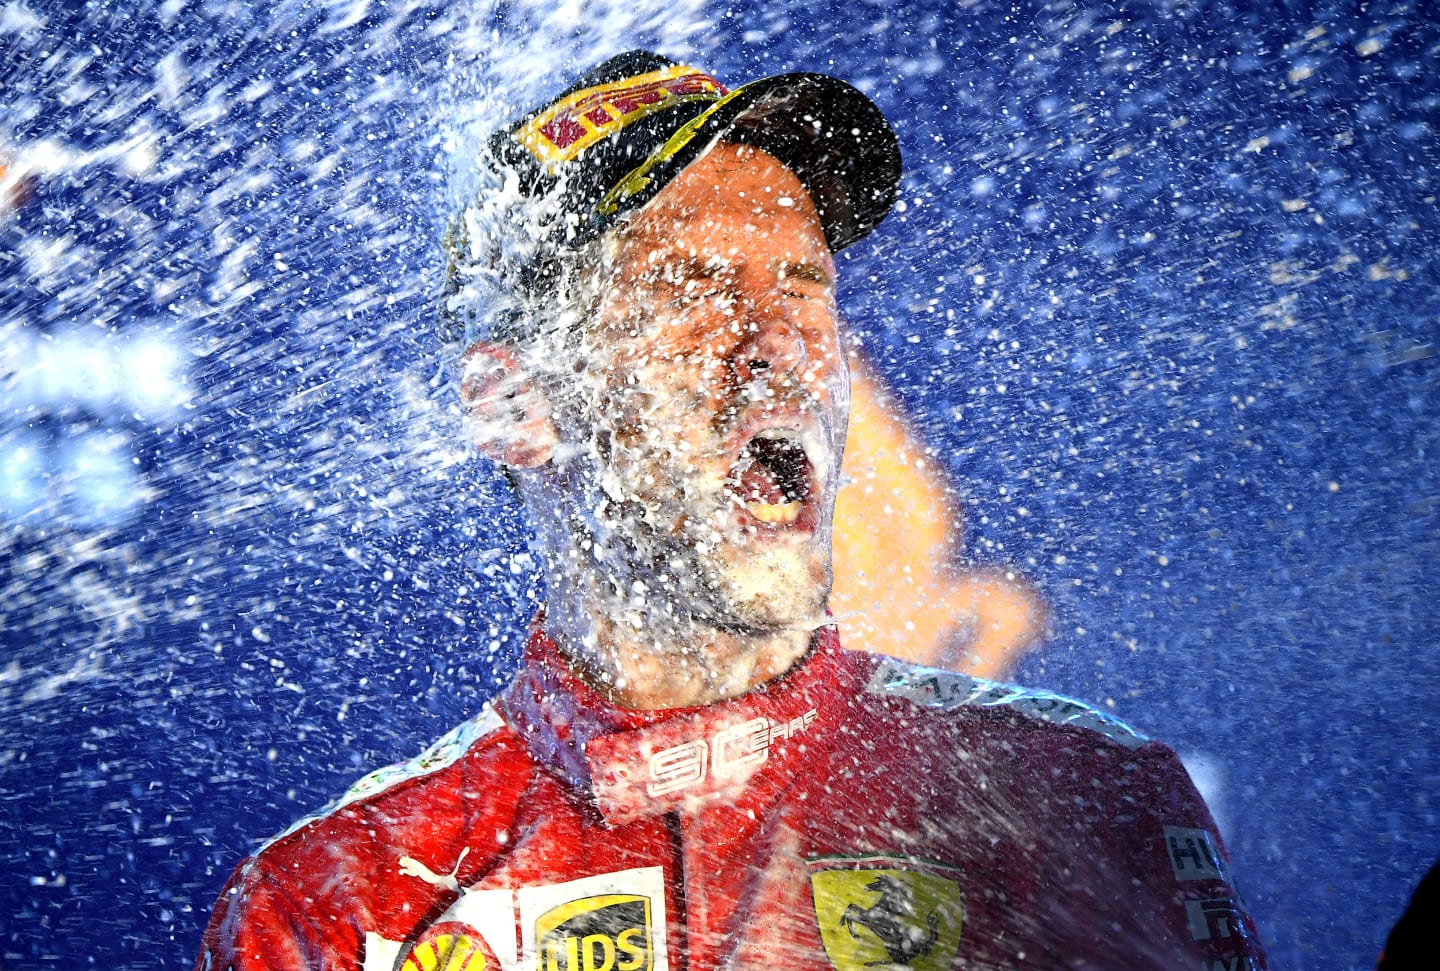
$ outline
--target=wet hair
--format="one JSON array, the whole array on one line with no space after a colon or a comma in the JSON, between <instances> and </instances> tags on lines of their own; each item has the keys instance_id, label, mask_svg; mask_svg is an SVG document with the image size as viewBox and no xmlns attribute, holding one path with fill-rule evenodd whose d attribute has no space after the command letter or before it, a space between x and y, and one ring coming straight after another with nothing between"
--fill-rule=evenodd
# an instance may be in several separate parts
<instances>
[{"instance_id":1,"label":"wet hair","mask_svg":"<svg viewBox=\"0 0 1440 971\"><path fill-rule=\"evenodd\" d=\"M583 269L595 262L597 243L569 247L556 243L565 236L565 214L554 195L536 196L522 191L512 173L481 158L482 184L446 227L442 243L446 264L439 309L441 341L457 356L476 341L485 340L522 348L547 331L576 301Z\"/></svg>"}]
</instances>

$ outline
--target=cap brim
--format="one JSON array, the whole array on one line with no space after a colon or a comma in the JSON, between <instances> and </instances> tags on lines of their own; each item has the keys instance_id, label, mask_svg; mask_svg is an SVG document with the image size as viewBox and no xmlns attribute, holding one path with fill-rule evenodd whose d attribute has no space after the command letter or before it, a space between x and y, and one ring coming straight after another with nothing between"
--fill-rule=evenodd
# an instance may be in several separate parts
<instances>
[{"instance_id":1,"label":"cap brim","mask_svg":"<svg viewBox=\"0 0 1440 971\"><path fill-rule=\"evenodd\" d=\"M863 93L839 79L819 74L797 73L770 77L741 86L699 114L631 174L632 187L607 215L613 216L642 206L687 166L720 140L751 145L771 154L795 173L814 201L830 249L837 252L869 234L889 214L899 189L901 158L897 138L878 107Z\"/></svg>"}]
</instances>

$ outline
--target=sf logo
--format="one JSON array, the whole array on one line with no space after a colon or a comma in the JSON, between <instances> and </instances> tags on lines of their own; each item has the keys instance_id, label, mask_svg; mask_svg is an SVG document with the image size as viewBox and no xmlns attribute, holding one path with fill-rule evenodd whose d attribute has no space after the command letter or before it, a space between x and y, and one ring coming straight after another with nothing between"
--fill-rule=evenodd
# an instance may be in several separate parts
<instances>
[{"instance_id":1,"label":"sf logo","mask_svg":"<svg viewBox=\"0 0 1440 971\"><path fill-rule=\"evenodd\" d=\"M766 761L772 742L795 735L809 728L818 714L815 708L787 722L771 722L768 718L760 717L729 727L715 734L711 740L697 739L655 753L649 760L649 779L646 788L650 796L658 796L700 784L710 775L721 779L739 775Z\"/></svg>"}]
</instances>

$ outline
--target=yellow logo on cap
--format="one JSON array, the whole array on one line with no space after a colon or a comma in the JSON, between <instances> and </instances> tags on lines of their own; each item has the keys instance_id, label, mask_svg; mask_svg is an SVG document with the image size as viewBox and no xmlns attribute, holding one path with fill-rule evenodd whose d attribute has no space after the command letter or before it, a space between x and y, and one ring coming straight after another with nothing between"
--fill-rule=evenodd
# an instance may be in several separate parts
<instances>
[{"instance_id":1,"label":"yellow logo on cap","mask_svg":"<svg viewBox=\"0 0 1440 971\"><path fill-rule=\"evenodd\" d=\"M573 93L545 110L519 128L514 137L554 174L561 164L574 158L582 151L630 124L652 113L682 102L695 100L714 101L726 95L728 90L714 78L691 67L677 66L589 88Z\"/></svg>"},{"instance_id":2,"label":"yellow logo on cap","mask_svg":"<svg viewBox=\"0 0 1440 971\"><path fill-rule=\"evenodd\" d=\"M811 886L816 916L827 956L838 971L860 971L867 968L899 966L927 971L942 971L952 966L961 937L962 905L958 881L933 873L890 866L889 868L823 869L811 872Z\"/></svg>"}]
</instances>

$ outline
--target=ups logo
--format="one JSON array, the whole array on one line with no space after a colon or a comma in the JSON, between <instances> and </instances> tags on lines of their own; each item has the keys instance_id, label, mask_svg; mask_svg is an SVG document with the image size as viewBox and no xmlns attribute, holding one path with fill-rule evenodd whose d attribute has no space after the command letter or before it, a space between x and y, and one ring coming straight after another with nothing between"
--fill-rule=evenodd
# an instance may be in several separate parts
<instances>
[{"instance_id":1,"label":"ups logo","mask_svg":"<svg viewBox=\"0 0 1440 971\"><path fill-rule=\"evenodd\" d=\"M603 894L570 901L543 914L535 921L538 971L653 971L655 963L651 925L651 900L645 896L630 894Z\"/></svg>"}]
</instances>

